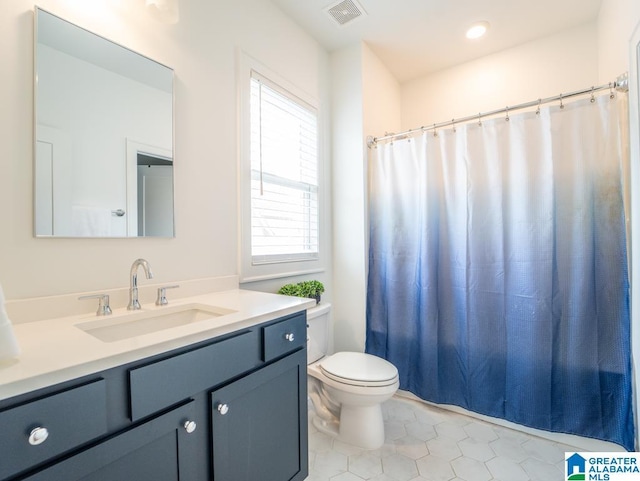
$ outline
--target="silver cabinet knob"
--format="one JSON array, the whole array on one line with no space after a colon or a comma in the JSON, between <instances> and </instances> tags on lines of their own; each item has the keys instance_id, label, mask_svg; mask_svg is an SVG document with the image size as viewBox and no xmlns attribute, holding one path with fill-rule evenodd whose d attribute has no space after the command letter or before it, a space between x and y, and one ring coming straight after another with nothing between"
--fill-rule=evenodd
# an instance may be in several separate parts
<instances>
[{"instance_id":1,"label":"silver cabinet knob","mask_svg":"<svg viewBox=\"0 0 640 481\"><path fill-rule=\"evenodd\" d=\"M41 427L35 427L30 433L28 438L29 444L35 446L43 443L47 439L49 434L47 428Z\"/></svg>"},{"instance_id":2,"label":"silver cabinet knob","mask_svg":"<svg viewBox=\"0 0 640 481\"><path fill-rule=\"evenodd\" d=\"M293 342L295 339L295 337L293 333L289 333L285 334L285 339L290 342Z\"/></svg>"},{"instance_id":3,"label":"silver cabinet knob","mask_svg":"<svg viewBox=\"0 0 640 481\"><path fill-rule=\"evenodd\" d=\"M196 430L197 426L196 422L188 420L188 421L185 422L183 426L186 432L189 434L193 433Z\"/></svg>"},{"instance_id":4,"label":"silver cabinet knob","mask_svg":"<svg viewBox=\"0 0 640 481\"><path fill-rule=\"evenodd\" d=\"M226 415L227 414L229 410L229 406L227 404L220 403L217 407L218 412L222 415Z\"/></svg>"}]
</instances>

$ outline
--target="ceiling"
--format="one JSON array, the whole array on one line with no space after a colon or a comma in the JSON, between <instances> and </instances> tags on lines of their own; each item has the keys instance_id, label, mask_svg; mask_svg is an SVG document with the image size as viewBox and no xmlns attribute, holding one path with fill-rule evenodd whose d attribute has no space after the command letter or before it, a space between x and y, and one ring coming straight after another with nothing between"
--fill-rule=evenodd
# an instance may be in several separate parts
<instances>
[{"instance_id":1,"label":"ceiling","mask_svg":"<svg viewBox=\"0 0 640 481\"><path fill-rule=\"evenodd\" d=\"M366 13L341 27L327 12L327 8L340 2L336 0L271 0L329 51L337 50L361 40L365 41L400 83L455 65L593 21L597 18L601 0L355 0ZM491 26L484 38L472 41L466 39L465 32L470 25L478 21L487 21Z\"/></svg>"}]
</instances>

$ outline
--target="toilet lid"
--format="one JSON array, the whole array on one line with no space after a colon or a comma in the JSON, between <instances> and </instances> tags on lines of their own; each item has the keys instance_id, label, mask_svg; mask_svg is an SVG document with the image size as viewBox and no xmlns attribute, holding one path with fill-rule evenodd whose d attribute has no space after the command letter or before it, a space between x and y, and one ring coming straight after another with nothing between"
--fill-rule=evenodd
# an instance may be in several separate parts
<instances>
[{"instance_id":1,"label":"toilet lid","mask_svg":"<svg viewBox=\"0 0 640 481\"><path fill-rule=\"evenodd\" d=\"M398 375L397 369L394 365L383 359L369 354L356 352L339 352L328 357L320 362L320 367L327 376L339 381L363 383L370 384L381 384L385 385L395 381Z\"/></svg>"}]
</instances>

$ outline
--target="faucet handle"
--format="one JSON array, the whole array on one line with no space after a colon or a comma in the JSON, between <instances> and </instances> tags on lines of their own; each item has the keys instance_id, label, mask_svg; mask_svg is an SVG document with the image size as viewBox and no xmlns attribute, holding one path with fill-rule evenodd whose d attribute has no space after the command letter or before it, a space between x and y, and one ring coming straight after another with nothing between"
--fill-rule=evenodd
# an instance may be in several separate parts
<instances>
[{"instance_id":1,"label":"faucet handle","mask_svg":"<svg viewBox=\"0 0 640 481\"><path fill-rule=\"evenodd\" d=\"M99 299L99 305L96 314L97 316L101 316L110 315L112 311L109 304L110 298L108 294L100 293L100 294L81 296L78 298L79 300L92 299L96 298Z\"/></svg>"},{"instance_id":2,"label":"faucet handle","mask_svg":"<svg viewBox=\"0 0 640 481\"><path fill-rule=\"evenodd\" d=\"M178 285L169 285L165 286L162 286L157 289L157 298L155 304L159 306L163 306L168 304L168 301L166 297L166 289L178 288L180 286Z\"/></svg>"}]
</instances>

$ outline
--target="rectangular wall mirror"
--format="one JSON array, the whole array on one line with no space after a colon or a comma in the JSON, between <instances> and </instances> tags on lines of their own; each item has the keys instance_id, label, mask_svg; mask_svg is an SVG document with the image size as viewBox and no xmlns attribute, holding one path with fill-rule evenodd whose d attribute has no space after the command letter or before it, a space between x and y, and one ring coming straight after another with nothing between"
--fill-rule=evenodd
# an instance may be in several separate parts
<instances>
[{"instance_id":1,"label":"rectangular wall mirror","mask_svg":"<svg viewBox=\"0 0 640 481\"><path fill-rule=\"evenodd\" d=\"M35 235L39 237L174 237L173 161L173 70L36 7L35 75L34 218Z\"/></svg>"}]
</instances>

